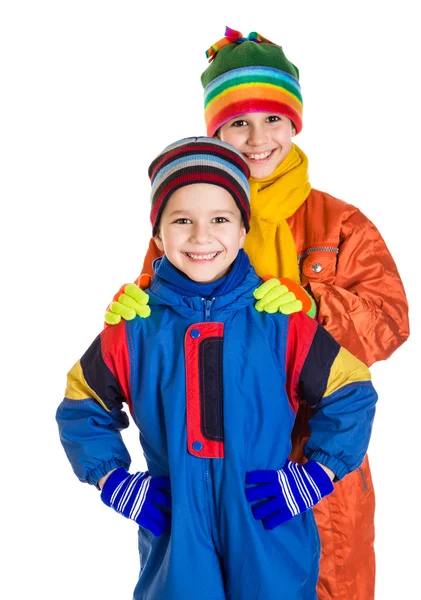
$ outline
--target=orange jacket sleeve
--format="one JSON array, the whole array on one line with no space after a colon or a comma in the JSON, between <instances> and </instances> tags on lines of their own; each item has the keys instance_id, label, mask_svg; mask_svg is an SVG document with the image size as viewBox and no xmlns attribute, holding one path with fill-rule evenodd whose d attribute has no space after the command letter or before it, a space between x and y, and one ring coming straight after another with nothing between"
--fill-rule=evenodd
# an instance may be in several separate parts
<instances>
[{"instance_id":1,"label":"orange jacket sleeve","mask_svg":"<svg viewBox=\"0 0 421 600\"><path fill-rule=\"evenodd\" d=\"M149 245L144 261L142 269L140 276L133 282L139 285L139 280L142 274L148 274L152 279L153 275L153 271L152 264L154 260L162 256L163 256L163 252L158 248L155 242L154 238L151 238L149 244Z\"/></svg>"},{"instance_id":2,"label":"orange jacket sleeve","mask_svg":"<svg viewBox=\"0 0 421 600\"><path fill-rule=\"evenodd\" d=\"M148 249L146 253L141 273L139 275L135 280L134 283L143 289L147 288L149 285L150 279L153 275L153 271L152 264L155 259L161 257L163 254L163 252L159 250L153 238L150 239L150 240ZM114 296L112 301L117 302L120 295L124 293L124 289L127 284L125 282L120 288ZM150 276L145 278L144 275Z\"/></svg>"},{"instance_id":3,"label":"orange jacket sleeve","mask_svg":"<svg viewBox=\"0 0 421 600\"><path fill-rule=\"evenodd\" d=\"M310 281L309 285L318 305L318 320L334 337L343 346L368 366L377 361L387 359L409 336L408 305L403 285L393 259L378 230L360 211L356 211L343 222L335 275L333 283Z\"/></svg>"}]
</instances>

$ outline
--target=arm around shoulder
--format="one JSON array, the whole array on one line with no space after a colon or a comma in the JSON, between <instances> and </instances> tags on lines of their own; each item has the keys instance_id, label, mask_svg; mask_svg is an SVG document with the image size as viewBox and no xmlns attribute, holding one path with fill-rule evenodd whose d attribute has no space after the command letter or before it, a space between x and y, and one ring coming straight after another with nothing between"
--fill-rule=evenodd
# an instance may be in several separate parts
<instances>
[{"instance_id":1,"label":"arm around shoulder","mask_svg":"<svg viewBox=\"0 0 421 600\"><path fill-rule=\"evenodd\" d=\"M137 315L143 318L149 318L151 311L148 305L149 297L144 290L148 288L153 274L153 269L152 265L154 260L162 256L162 252L157 248L154 238L151 238L147 252L145 257L142 271L133 284L123 284L115 295L105 314L104 318L106 325L116 325L122 320L133 320Z\"/></svg>"}]
</instances>

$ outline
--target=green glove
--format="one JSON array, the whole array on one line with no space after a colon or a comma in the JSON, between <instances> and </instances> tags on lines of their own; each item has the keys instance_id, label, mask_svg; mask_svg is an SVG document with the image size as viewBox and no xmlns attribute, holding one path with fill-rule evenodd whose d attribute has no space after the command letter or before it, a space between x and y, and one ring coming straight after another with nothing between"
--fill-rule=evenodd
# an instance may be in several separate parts
<instances>
[{"instance_id":1,"label":"green glove","mask_svg":"<svg viewBox=\"0 0 421 600\"><path fill-rule=\"evenodd\" d=\"M146 293L136 285L131 282L124 287L124 293L119 296L117 300L111 303L104 317L105 322L110 325L115 325L119 323L122 317L125 320L133 320L137 315L143 318L149 317L151 313L150 307L148 306L149 298L148 294Z\"/></svg>"},{"instance_id":2,"label":"green glove","mask_svg":"<svg viewBox=\"0 0 421 600\"><path fill-rule=\"evenodd\" d=\"M261 313L263 311L272 314L276 312L280 312L287 315L304 310L309 317L314 318L316 314L316 304L313 298L300 286L291 280L284 278L280 279L272 278L266 281L255 290L253 294L257 301L254 308Z\"/></svg>"}]
</instances>

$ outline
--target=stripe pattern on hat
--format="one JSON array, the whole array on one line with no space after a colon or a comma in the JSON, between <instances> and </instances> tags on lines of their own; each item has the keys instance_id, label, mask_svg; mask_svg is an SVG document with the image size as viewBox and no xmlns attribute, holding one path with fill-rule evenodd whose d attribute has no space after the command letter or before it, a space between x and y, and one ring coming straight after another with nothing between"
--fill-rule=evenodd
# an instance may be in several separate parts
<instances>
[{"instance_id":1,"label":"stripe pattern on hat","mask_svg":"<svg viewBox=\"0 0 421 600\"><path fill-rule=\"evenodd\" d=\"M269 67L244 67L231 70L217 77L207 85L204 92L205 98L205 118L208 136L213 136L222 125L231 119L249 112L269 112L285 115L293 122L298 134L302 127L303 104L300 85L297 79L288 73Z\"/></svg>"},{"instance_id":2,"label":"stripe pattern on hat","mask_svg":"<svg viewBox=\"0 0 421 600\"><path fill-rule=\"evenodd\" d=\"M196 183L207 183L217 185L231 193L241 213L247 232L249 228L250 212L250 197L248 179L250 175L248 167L240 153L236 149L222 141L214 138L194 137L181 140L165 148L149 167L149 176L151 180L151 221L154 235L156 234L160 218L166 204L172 193L183 186Z\"/></svg>"}]
</instances>

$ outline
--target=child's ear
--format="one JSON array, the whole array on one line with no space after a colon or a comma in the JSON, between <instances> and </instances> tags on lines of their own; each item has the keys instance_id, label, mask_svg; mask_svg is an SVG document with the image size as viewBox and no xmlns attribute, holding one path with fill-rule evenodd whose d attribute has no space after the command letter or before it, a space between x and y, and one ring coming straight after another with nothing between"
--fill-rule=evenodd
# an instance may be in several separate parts
<instances>
[{"instance_id":1,"label":"child's ear","mask_svg":"<svg viewBox=\"0 0 421 600\"><path fill-rule=\"evenodd\" d=\"M162 251L164 251L164 248L161 236L160 235L159 230L156 235L154 237L155 242L158 248Z\"/></svg>"},{"instance_id":2,"label":"child's ear","mask_svg":"<svg viewBox=\"0 0 421 600\"><path fill-rule=\"evenodd\" d=\"M241 250L244 246L246 237L246 229L244 223L243 223L240 230L239 247Z\"/></svg>"}]
</instances>

